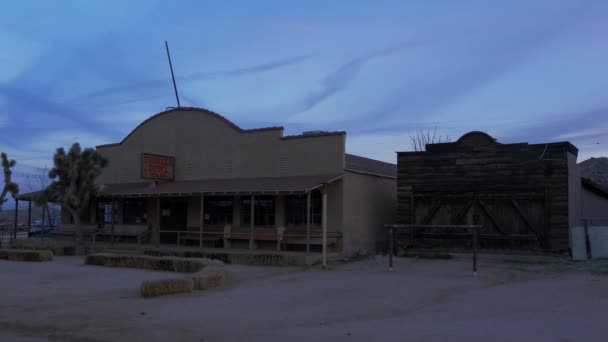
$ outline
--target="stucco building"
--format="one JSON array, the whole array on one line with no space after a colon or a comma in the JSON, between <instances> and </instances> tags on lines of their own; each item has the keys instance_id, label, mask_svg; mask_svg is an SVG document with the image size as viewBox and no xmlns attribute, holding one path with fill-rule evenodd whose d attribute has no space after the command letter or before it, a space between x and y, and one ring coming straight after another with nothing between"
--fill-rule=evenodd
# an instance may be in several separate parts
<instances>
[{"instance_id":1,"label":"stucco building","mask_svg":"<svg viewBox=\"0 0 608 342\"><path fill-rule=\"evenodd\" d=\"M320 251L325 238L330 252L341 253L345 256L373 252L384 223L394 221L396 201L396 165L344 153L346 132L310 132L299 135L284 136L282 127L243 129L218 114L203 109L182 107L161 112L144 121L119 143L97 146L97 151L109 160L109 164L98 179L100 191L83 222L98 226L113 227L116 235L146 237L153 243L257 249L274 248L283 250ZM71 218L65 213L63 223L69 225Z\"/></svg>"}]
</instances>

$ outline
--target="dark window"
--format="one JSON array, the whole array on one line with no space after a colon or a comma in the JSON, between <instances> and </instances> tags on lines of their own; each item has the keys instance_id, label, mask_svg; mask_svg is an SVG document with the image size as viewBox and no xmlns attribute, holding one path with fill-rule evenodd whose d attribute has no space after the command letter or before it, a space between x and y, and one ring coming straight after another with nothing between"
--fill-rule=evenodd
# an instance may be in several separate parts
<instances>
[{"instance_id":1,"label":"dark window","mask_svg":"<svg viewBox=\"0 0 608 342\"><path fill-rule=\"evenodd\" d=\"M211 225L221 225L232 224L233 218L233 197L204 197L204 223Z\"/></svg>"},{"instance_id":2,"label":"dark window","mask_svg":"<svg viewBox=\"0 0 608 342\"><path fill-rule=\"evenodd\" d=\"M286 224L292 226L306 226L307 196L305 195L286 196L286 206L285 210L286 216ZM311 193L311 226L320 226L322 218L322 196L320 192L316 191Z\"/></svg>"},{"instance_id":3,"label":"dark window","mask_svg":"<svg viewBox=\"0 0 608 342\"><path fill-rule=\"evenodd\" d=\"M322 224L322 195L320 191L315 191L311 192L311 224L317 226L321 226Z\"/></svg>"},{"instance_id":4,"label":"dark window","mask_svg":"<svg viewBox=\"0 0 608 342\"><path fill-rule=\"evenodd\" d=\"M99 223L111 223L112 221L112 206L111 201L98 201L97 203L96 214L96 222ZM115 210L118 209L117 202L115 202Z\"/></svg>"},{"instance_id":5,"label":"dark window","mask_svg":"<svg viewBox=\"0 0 608 342\"><path fill-rule=\"evenodd\" d=\"M147 221L147 203L146 199L125 199L123 203L123 224L145 224Z\"/></svg>"},{"instance_id":6,"label":"dark window","mask_svg":"<svg viewBox=\"0 0 608 342\"><path fill-rule=\"evenodd\" d=\"M266 196L256 196L254 202L254 210L255 214L254 223L255 226L274 226L275 222L275 201L274 197ZM241 221L242 225L250 225L251 221L251 197L241 198Z\"/></svg>"}]
</instances>

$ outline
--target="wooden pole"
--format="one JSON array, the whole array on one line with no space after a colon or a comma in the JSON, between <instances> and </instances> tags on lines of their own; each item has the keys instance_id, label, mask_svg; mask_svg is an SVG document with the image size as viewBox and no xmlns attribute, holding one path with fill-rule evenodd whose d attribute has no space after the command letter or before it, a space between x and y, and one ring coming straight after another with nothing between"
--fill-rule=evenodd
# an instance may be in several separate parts
<instances>
[{"instance_id":1,"label":"wooden pole","mask_svg":"<svg viewBox=\"0 0 608 342\"><path fill-rule=\"evenodd\" d=\"M394 228L391 226L388 233L389 235L389 271L393 271L393 262L394 242Z\"/></svg>"},{"instance_id":2,"label":"wooden pole","mask_svg":"<svg viewBox=\"0 0 608 342\"><path fill-rule=\"evenodd\" d=\"M478 230L479 229L475 228L473 230L473 276L476 277L477 275L477 258L478 238Z\"/></svg>"},{"instance_id":3,"label":"wooden pole","mask_svg":"<svg viewBox=\"0 0 608 342\"><path fill-rule=\"evenodd\" d=\"M325 269L327 266L327 186L324 184L322 192L322 249L323 259L322 264Z\"/></svg>"},{"instance_id":4,"label":"wooden pole","mask_svg":"<svg viewBox=\"0 0 608 342\"><path fill-rule=\"evenodd\" d=\"M156 213L157 215L156 220L157 218L156 227L157 227L154 239L157 247L160 247L160 235L161 211L160 198L160 194L157 198L156 205Z\"/></svg>"},{"instance_id":5,"label":"wooden pole","mask_svg":"<svg viewBox=\"0 0 608 342\"><path fill-rule=\"evenodd\" d=\"M111 203L111 244L113 247L114 243L115 225L115 202L114 198L112 198Z\"/></svg>"},{"instance_id":6,"label":"wooden pole","mask_svg":"<svg viewBox=\"0 0 608 342\"><path fill-rule=\"evenodd\" d=\"M588 224L589 220L588 219L584 219L584 225L585 243L587 259L590 260L592 259L592 255L590 239L588 229Z\"/></svg>"},{"instance_id":7,"label":"wooden pole","mask_svg":"<svg viewBox=\"0 0 608 342\"><path fill-rule=\"evenodd\" d=\"M254 202L255 198L254 195L251 195L250 215L250 241L249 246L250 250L254 250Z\"/></svg>"},{"instance_id":8,"label":"wooden pole","mask_svg":"<svg viewBox=\"0 0 608 342\"><path fill-rule=\"evenodd\" d=\"M28 234L28 238L30 237L31 229L31 223L32 205L32 201L31 198L28 202L28 231L27 229ZM42 224L42 225L40 233L41 235L44 229L44 224Z\"/></svg>"},{"instance_id":9,"label":"wooden pole","mask_svg":"<svg viewBox=\"0 0 608 342\"><path fill-rule=\"evenodd\" d=\"M311 223L311 192L307 190L307 197L306 218L306 253L308 254L310 253L310 249Z\"/></svg>"},{"instance_id":10,"label":"wooden pole","mask_svg":"<svg viewBox=\"0 0 608 342\"><path fill-rule=\"evenodd\" d=\"M204 219L204 196L202 192L201 195L200 202L201 200L200 207L200 219L199 238L199 246L202 250L203 246L203 239Z\"/></svg>"},{"instance_id":11,"label":"wooden pole","mask_svg":"<svg viewBox=\"0 0 608 342\"><path fill-rule=\"evenodd\" d=\"M16 197L15 199L15 207L14 220L13 239L16 239L17 237L18 216L18 207L19 201Z\"/></svg>"}]
</instances>

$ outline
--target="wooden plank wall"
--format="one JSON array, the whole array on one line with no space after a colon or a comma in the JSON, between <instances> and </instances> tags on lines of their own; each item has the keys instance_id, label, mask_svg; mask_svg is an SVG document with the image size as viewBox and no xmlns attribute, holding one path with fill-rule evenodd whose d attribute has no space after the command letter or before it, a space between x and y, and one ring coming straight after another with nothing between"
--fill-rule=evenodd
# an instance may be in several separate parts
<instances>
[{"instance_id":1,"label":"wooden plank wall","mask_svg":"<svg viewBox=\"0 0 608 342\"><path fill-rule=\"evenodd\" d=\"M419 223L421 215L415 213L415 198L422 196L432 198L438 201L444 198L462 197L462 206L466 206L465 199L476 195L488 198L500 198L533 197L542 199L544 209L540 215L538 210L530 211L543 217L535 217L534 222L543 222L544 227L533 227L545 233L542 247L552 249L562 249L568 246L568 151L577 154L576 148L569 143L529 144L525 143L503 144L493 142L489 143L482 138L463 140L464 136L458 142L427 145L427 152L398 152L398 223ZM449 221L445 224L457 224Z\"/></svg>"}]
</instances>

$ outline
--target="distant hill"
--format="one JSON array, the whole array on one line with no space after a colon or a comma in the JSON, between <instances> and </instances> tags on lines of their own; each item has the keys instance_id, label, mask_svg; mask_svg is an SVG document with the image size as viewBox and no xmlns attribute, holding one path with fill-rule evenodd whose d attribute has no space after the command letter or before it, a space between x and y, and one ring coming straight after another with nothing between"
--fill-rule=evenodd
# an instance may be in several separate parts
<instances>
[{"instance_id":1,"label":"distant hill","mask_svg":"<svg viewBox=\"0 0 608 342\"><path fill-rule=\"evenodd\" d=\"M591 158L582 162L578 164L580 169L581 176L590 179L594 182L602 186L603 188L608 189L608 157L600 157L598 158Z\"/></svg>"}]
</instances>

